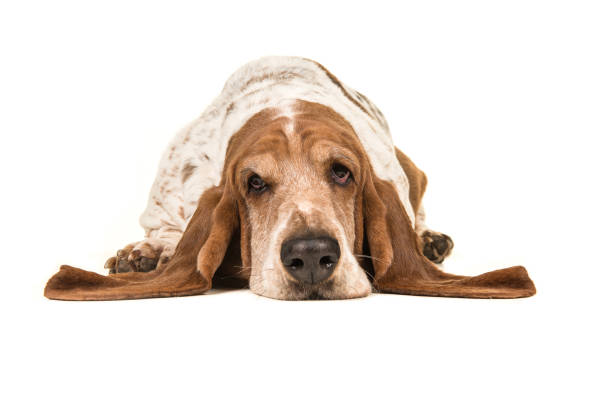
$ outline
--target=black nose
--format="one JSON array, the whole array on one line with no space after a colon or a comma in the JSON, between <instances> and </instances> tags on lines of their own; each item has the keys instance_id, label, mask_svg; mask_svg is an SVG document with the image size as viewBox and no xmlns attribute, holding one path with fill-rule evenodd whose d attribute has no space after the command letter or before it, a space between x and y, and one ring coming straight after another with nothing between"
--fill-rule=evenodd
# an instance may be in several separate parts
<instances>
[{"instance_id":1,"label":"black nose","mask_svg":"<svg viewBox=\"0 0 612 408\"><path fill-rule=\"evenodd\" d=\"M281 260L285 268L294 278L303 283L314 284L322 281L331 276L336 266L340 256L340 248L337 240L327 236L315 238L301 238L291 239L284 242L281 247Z\"/></svg>"}]
</instances>

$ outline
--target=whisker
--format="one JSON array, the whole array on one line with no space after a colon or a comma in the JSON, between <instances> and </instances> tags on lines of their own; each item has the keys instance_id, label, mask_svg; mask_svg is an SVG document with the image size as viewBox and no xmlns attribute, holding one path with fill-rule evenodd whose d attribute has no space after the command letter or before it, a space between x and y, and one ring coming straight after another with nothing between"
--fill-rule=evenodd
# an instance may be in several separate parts
<instances>
[{"instance_id":1,"label":"whisker","mask_svg":"<svg viewBox=\"0 0 612 408\"><path fill-rule=\"evenodd\" d=\"M356 254L353 256L363 258L367 258L375 260L380 262L384 262L383 261L382 259L367 255L361 254Z\"/></svg>"},{"instance_id":2,"label":"whisker","mask_svg":"<svg viewBox=\"0 0 612 408\"><path fill-rule=\"evenodd\" d=\"M362 268L362 269L367 275L368 276L373 279L374 279L374 275L370 272L365 269Z\"/></svg>"}]
</instances>

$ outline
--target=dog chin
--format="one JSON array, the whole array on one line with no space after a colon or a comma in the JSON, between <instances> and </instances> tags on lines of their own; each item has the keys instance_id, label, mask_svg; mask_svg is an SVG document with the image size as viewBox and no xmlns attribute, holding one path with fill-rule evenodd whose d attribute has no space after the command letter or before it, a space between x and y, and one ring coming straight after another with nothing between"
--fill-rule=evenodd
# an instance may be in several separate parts
<instances>
[{"instance_id":1,"label":"dog chin","mask_svg":"<svg viewBox=\"0 0 612 408\"><path fill-rule=\"evenodd\" d=\"M359 298L365 297L372 293L372 289L371 285L367 279L354 286L349 286L345 284L341 284L334 279L314 285L287 281L280 287L274 288L270 287L266 288L262 285L251 285L251 291L258 295L279 300L337 300Z\"/></svg>"}]
</instances>

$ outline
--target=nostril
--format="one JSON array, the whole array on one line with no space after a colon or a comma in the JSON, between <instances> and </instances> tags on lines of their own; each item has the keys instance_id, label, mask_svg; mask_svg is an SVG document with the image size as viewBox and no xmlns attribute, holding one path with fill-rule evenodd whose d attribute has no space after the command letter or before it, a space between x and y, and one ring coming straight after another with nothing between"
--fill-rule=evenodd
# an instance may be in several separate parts
<instances>
[{"instance_id":1,"label":"nostril","mask_svg":"<svg viewBox=\"0 0 612 408\"><path fill-rule=\"evenodd\" d=\"M288 266L290 268L295 270L296 269L300 269L304 264L303 260L298 258L293 258L295 259L292 259Z\"/></svg>"},{"instance_id":2,"label":"nostril","mask_svg":"<svg viewBox=\"0 0 612 408\"><path fill-rule=\"evenodd\" d=\"M325 256L320 259L319 263L322 267L327 268L331 268L335 265L336 261L331 258L333 257L329 256Z\"/></svg>"},{"instance_id":3,"label":"nostril","mask_svg":"<svg viewBox=\"0 0 612 408\"><path fill-rule=\"evenodd\" d=\"M326 280L332 275L337 266L340 256L340 248L336 240L328 236L314 237L295 238L284 241L281 247L280 256L284 269L296 280L302 283L313 285Z\"/></svg>"}]
</instances>

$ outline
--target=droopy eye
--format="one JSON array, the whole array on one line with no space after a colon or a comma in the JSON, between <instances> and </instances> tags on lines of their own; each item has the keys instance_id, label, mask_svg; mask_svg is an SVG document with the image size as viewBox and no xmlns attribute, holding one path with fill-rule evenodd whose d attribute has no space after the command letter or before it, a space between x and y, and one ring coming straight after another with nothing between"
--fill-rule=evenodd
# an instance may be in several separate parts
<instances>
[{"instance_id":1,"label":"droopy eye","mask_svg":"<svg viewBox=\"0 0 612 408\"><path fill-rule=\"evenodd\" d=\"M248 187L249 191L252 191L256 193L260 193L264 191L267 187L267 185L259 175L255 174L248 178Z\"/></svg>"},{"instance_id":2,"label":"droopy eye","mask_svg":"<svg viewBox=\"0 0 612 408\"><path fill-rule=\"evenodd\" d=\"M344 185L348 184L351 179L351 174L348 168L340 164L336 163L332 165L331 172L332 178L337 184Z\"/></svg>"}]
</instances>

